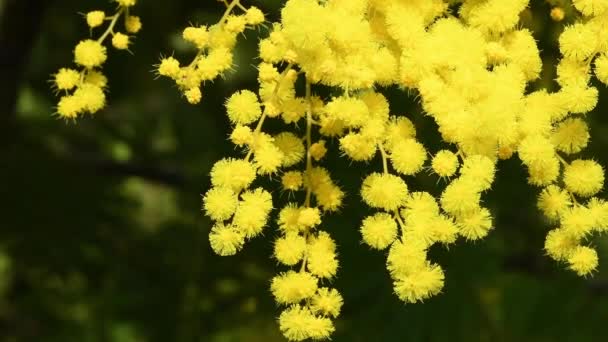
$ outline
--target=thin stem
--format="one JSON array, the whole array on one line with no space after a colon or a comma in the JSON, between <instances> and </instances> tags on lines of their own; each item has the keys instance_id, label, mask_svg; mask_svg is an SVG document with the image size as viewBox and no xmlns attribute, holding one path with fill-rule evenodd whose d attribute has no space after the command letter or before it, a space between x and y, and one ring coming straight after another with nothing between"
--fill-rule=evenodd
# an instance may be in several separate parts
<instances>
[{"instance_id":1,"label":"thin stem","mask_svg":"<svg viewBox=\"0 0 608 342\"><path fill-rule=\"evenodd\" d=\"M239 6L240 5L239 1L241 0L233 0L228 6L222 16L218 23L220 24L218 25L222 25L223 23L227 18L230 14L232 10L233 10L235 6Z\"/></svg>"},{"instance_id":2,"label":"thin stem","mask_svg":"<svg viewBox=\"0 0 608 342\"><path fill-rule=\"evenodd\" d=\"M276 81L276 83L275 87L271 96L271 101L275 99L278 93L280 87L288 72L292 68L293 64L290 63L286 68L281 74L279 80ZM260 132L263 124L266 118L266 112L263 112L262 115L259 120L254 131L254 135ZM250 148L245 158L246 161L249 161L252 155L253 151L251 148Z\"/></svg>"},{"instance_id":3,"label":"thin stem","mask_svg":"<svg viewBox=\"0 0 608 342\"><path fill-rule=\"evenodd\" d=\"M386 153L382 145L383 144L378 144L378 147L380 151L382 159L383 166L383 170L385 174L388 174L388 164L387 160L388 158Z\"/></svg>"},{"instance_id":4,"label":"thin stem","mask_svg":"<svg viewBox=\"0 0 608 342\"><path fill-rule=\"evenodd\" d=\"M125 10L122 6L117 13L113 16L111 21L107 29L97 41L99 43L103 43L103 42L107 36L111 33L113 33L113 30L118 20Z\"/></svg>"}]
</instances>

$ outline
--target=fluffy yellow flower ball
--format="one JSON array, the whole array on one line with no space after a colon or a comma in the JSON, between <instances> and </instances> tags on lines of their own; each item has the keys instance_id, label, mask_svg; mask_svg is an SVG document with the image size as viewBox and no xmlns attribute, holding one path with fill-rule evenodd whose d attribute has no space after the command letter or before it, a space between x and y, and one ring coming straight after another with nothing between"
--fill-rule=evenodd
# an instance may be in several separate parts
<instances>
[{"instance_id":1,"label":"fluffy yellow flower ball","mask_svg":"<svg viewBox=\"0 0 608 342\"><path fill-rule=\"evenodd\" d=\"M209 235L209 239L211 247L215 253L221 256L227 256L236 254L242 247L244 243L244 236L241 232L230 225L225 225L221 223L217 223L212 229Z\"/></svg>"},{"instance_id":2,"label":"fluffy yellow flower ball","mask_svg":"<svg viewBox=\"0 0 608 342\"><path fill-rule=\"evenodd\" d=\"M256 176L256 171L252 164L244 160L228 158L225 158L215 163L211 171L211 181L214 186L219 187L225 187L230 188L237 192L249 186Z\"/></svg>"},{"instance_id":3,"label":"fluffy yellow flower ball","mask_svg":"<svg viewBox=\"0 0 608 342\"><path fill-rule=\"evenodd\" d=\"M562 213L572 205L570 197L568 193L555 185L549 185L542 191L538 198L538 207L543 213L546 217L552 220L558 219L561 213Z\"/></svg>"},{"instance_id":4,"label":"fluffy yellow flower ball","mask_svg":"<svg viewBox=\"0 0 608 342\"><path fill-rule=\"evenodd\" d=\"M179 61L172 57L162 58L161 62L158 67L158 74L160 75L169 77L175 79L179 74L180 70L180 66Z\"/></svg>"},{"instance_id":5,"label":"fluffy yellow flower ball","mask_svg":"<svg viewBox=\"0 0 608 342\"><path fill-rule=\"evenodd\" d=\"M87 23L90 28L94 28L100 26L103 22L105 18L105 14L103 11L95 10L97 11L92 11L87 13L86 15L86 19Z\"/></svg>"},{"instance_id":6,"label":"fluffy yellow flower ball","mask_svg":"<svg viewBox=\"0 0 608 342\"><path fill-rule=\"evenodd\" d=\"M228 116L231 122L235 124L247 125L257 120L262 114L261 108L256 94L248 90L242 90L231 95L226 102L225 106L226 106Z\"/></svg>"},{"instance_id":7,"label":"fluffy yellow flower ball","mask_svg":"<svg viewBox=\"0 0 608 342\"><path fill-rule=\"evenodd\" d=\"M554 131L551 138L557 150L570 154L579 152L586 147L590 137L587 124L581 118L569 118L559 124Z\"/></svg>"},{"instance_id":8,"label":"fluffy yellow flower ball","mask_svg":"<svg viewBox=\"0 0 608 342\"><path fill-rule=\"evenodd\" d=\"M55 75L54 81L56 86L58 90L69 90L75 87L78 83L80 79L80 73L75 70L67 68L61 68Z\"/></svg>"},{"instance_id":9,"label":"fluffy yellow flower ball","mask_svg":"<svg viewBox=\"0 0 608 342\"><path fill-rule=\"evenodd\" d=\"M295 303L313 296L317 290L318 279L310 273L306 272L296 272L291 270L274 277L271 283L271 290L277 302L281 304L288 304Z\"/></svg>"},{"instance_id":10,"label":"fluffy yellow flower ball","mask_svg":"<svg viewBox=\"0 0 608 342\"><path fill-rule=\"evenodd\" d=\"M335 289L331 289L324 287L318 289L316 294L312 297L311 302L310 308L314 313L321 314L325 316L337 317L343 304L343 299L339 292Z\"/></svg>"},{"instance_id":11,"label":"fluffy yellow flower ball","mask_svg":"<svg viewBox=\"0 0 608 342\"><path fill-rule=\"evenodd\" d=\"M187 100L190 104L197 104L201 101L202 97L202 93L200 89L200 87L192 87L184 92L184 94Z\"/></svg>"},{"instance_id":12,"label":"fluffy yellow flower ball","mask_svg":"<svg viewBox=\"0 0 608 342\"><path fill-rule=\"evenodd\" d=\"M277 260L282 263L289 266L295 265L297 263L303 258L306 248L306 241L304 237L300 235L296 232L288 232L285 236L280 238L275 241L274 250L274 255Z\"/></svg>"},{"instance_id":13,"label":"fluffy yellow flower ball","mask_svg":"<svg viewBox=\"0 0 608 342\"><path fill-rule=\"evenodd\" d=\"M361 195L364 201L370 206L376 208L380 208L389 211L395 210L402 206L406 201L408 192L406 183L399 177L394 175L388 174L372 173L366 177L362 184Z\"/></svg>"},{"instance_id":14,"label":"fluffy yellow flower ball","mask_svg":"<svg viewBox=\"0 0 608 342\"><path fill-rule=\"evenodd\" d=\"M444 275L443 271L439 265L428 265L420 270L409 275L395 280L394 285L395 292L401 300L407 303L415 303L424 300L440 292L444 284Z\"/></svg>"},{"instance_id":15,"label":"fluffy yellow flower ball","mask_svg":"<svg viewBox=\"0 0 608 342\"><path fill-rule=\"evenodd\" d=\"M427 157L426 151L423 145L414 139L410 138L411 139L406 139L395 144L391 148L390 159L395 170L400 173L406 175L413 175L420 171Z\"/></svg>"},{"instance_id":16,"label":"fluffy yellow flower ball","mask_svg":"<svg viewBox=\"0 0 608 342\"><path fill-rule=\"evenodd\" d=\"M395 221L392 216L386 213L378 213L374 215L366 217L363 221L360 229L364 242L371 247L379 250L387 248L396 239L398 231L397 223Z\"/></svg>"},{"instance_id":17,"label":"fluffy yellow flower ball","mask_svg":"<svg viewBox=\"0 0 608 342\"><path fill-rule=\"evenodd\" d=\"M206 192L203 201L203 209L205 210L205 214L215 221L221 221L229 219L235 213L238 202L237 196L232 189L224 187L215 187Z\"/></svg>"},{"instance_id":18,"label":"fluffy yellow flower ball","mask_svg":"<svg viewBox=\"0 0 608 342\"><path fill-rule=\"evenodd\" d=\"M574 249L570 255L567 260L569 264L569 268L576 272L580 276L584 276L590 273L596 269L598 265L598 259L597 252L593 249L589 247L583 246L579 246Z\"/></svg>"},{"instance_id":19,"label":"fluffy yellow flower ball","mask_svg":"<svg viewBox=\"0 0 608 342\"><path fill-rule=\"evenodd\" d=\"M604 180L604 171L601 165L592 160L581 160L579 159L574 161L564 169L564 182L567 189L576 194L584 197L588 197L594 195L602 189Z\"/></svg>"},{"instance_id":20,"label":"fluffy yellow flower ball","mask_svg":"<svg viewBox=\"0 0 608 342\"><path fill-rule=\"evenodd\" d=\"M100 43L94 40L89 39L81 41L76 45L74 52L74 59L76 63L83 66L87 68L91 68L96 67L102 65L106 61L107 57L106 52L106 48Z\"/></svg>"},{"instance_id":21,"label":"fluffy yellow flower ball","mask_svg":"<svg viewBox=\"0 0 608 342\"><path fill-rule=\"evenodd\" d=\"M295 304L284 310L279 317L279 327L284 336L290 341L303 341L309 339L319 340L329 338L335 329L330 319L325 317L314 315L309 308L300 306L299 304Z\"/></svg>"},{"instance_id":22,"label":"fluffy yellow flower ball","mask_svg":"<svg viewBox=\"0 0 608 342\"><path fill-rule=\"evenodd\" d=\"M301 172L297 171L289 171L285 173L284 173L282 177L281 178L281 183L284 190L295 191L299 190L302 187L303 183L303 177Z\"/></svg>"},{"instance_id":23,"label":"fluffy yellow flower ball","mask_svg":"<svg viewBox=\"0 0 608 342\"><path fill-rule=\"evenodd\" d=\"M443 177L449 177L453 175L456 171L459 165L458 157L452 152L448 150L441 150L433 157L432 161L431 166L433 170L438 176Z\"/></svg>"},{"instance_id":24,"label":"fluffy yellow flower ball","mask_svg":"<svg viewBox=\"0 0 608 342\"><path fill-rule=\"evenodd\" d=\"M111 43L116 49L123 50L128 49L129 43L129 36L119 32L118 32L113 35Z\"/></svg>"},{"instance_id":25,"label":"fluffy yellow flower ball","mask_svg":"<svg viewBox=\"0 0 608 342\"><path fill-rule=\"evenodd\" d=\"M140 31L142 27L141 19L137 16L133 16L131 15L126 18L125 23L125 28L127 32L132 33L136 33Z\"/></svg>"}]
</instances>

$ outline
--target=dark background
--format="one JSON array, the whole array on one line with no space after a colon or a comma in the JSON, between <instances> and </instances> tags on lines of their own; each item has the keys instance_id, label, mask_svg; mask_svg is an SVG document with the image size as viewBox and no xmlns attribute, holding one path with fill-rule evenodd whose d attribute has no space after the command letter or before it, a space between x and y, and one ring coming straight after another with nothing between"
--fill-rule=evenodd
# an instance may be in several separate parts
<instances>
[{"instance_id":1,"label":"dark background","mask_svg":"<svg viewBox=\"0 0 608 342\"><path fill-rule=\"evenodd\" d=\"M99 113L67 123L53 115L56 100L48 81L60 67L72 66L72 49L79 40L89 36L81 13L96 9L112 10L107 0L75 1L0 0L0 341L282 341L276 322L279 311L268 291L269 279L281 269L270 256L277 229L274 223L233 258L213 255L208 242L209 221L200 211L201 194L209 187L208 171L218 158L239 155L227 140L230 128L221 103L236 89L255 89L256 40L267 31L252 31L239 39L235 61L237 71L204 86L202 104L189 106L168 79L154 80L153 67L161 55L174 54L187 63L194 54L178 37L187 23L213 23L219 19L224 5L215 1L140 1L134 12L142 17L143 27L129 53L111 49L104 70L109 79L109 106ZM544 236L551 227L534 207L538 190L526 185L526 173L517 158L499 163L498 181L483 200L495 216L495 229L484 241L432 248L431 259L444 266L447 282L442 294L420 304L402 304L394 294L385 266L385 255L360 244L359 222L370 211L362 205L357 192L363 175L381 168L379 160L359 165L337 156L335 142L330 143L332 154L325 163L348 194L341 212L323 217L325 227L337 240L341 266L334 284L346 299L332 341L604 341L608 339L608 241L605 236L591 240L600 255L600 269L592 278L580 278L543 254ZM537 0L522 15L521 25L533 29L541 47L544 66L542 79L529 87L555 89L556 37L565 23L573 20L572 12L563 23L550 22L548 2ZM419 137L432 153L441 148L434 122L422 114L416 100L396 88L381 90L391 99L391 113L405 113L416 123ZM598 82L601 97L598 107L587 115L592 137L589 147L581 155L608 165L608 90ZM408 180L409 188L441 193L436 178L426 174ZM281 0L242 1L262 8L271 20L277 20ZM275 190L275 208L287 198ZM270 131L282 126L269 122Z\"/></svg>"}]
</instances>

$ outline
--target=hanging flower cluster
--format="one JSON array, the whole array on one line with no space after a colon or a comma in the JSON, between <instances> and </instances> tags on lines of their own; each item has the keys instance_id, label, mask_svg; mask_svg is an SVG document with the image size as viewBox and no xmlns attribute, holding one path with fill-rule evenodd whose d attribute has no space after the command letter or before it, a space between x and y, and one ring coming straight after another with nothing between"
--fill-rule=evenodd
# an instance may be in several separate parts
<instances>
[{"instance_id":1,"label":"hanging flower cluster","mask_svg":"<svg viewBox=\"0 0 608 342\"><path fill-rule=\"evenodd\" d=\"M61 97L57 106L57 113L61 118L74 119L80 115L88 113L93 114L104 108L106 104L107 79L102 72L101 67L107 59L107 49L103 42L111 36L111 45L118 50L128 50L130 43L130 34L135 34L141 29L142 25L139 17L130 14L131 7L136 4L136 0L116 0L118 7L116 11L112 16L107 16L105 12L100 10L91 11L85 14L85 20L91 32L108 22L106 29L97 39L84 39L77 44L74 50L74 61L80 69L70 68L61 68L53 77L53 86ZM125 32L115 31L117 23L122 19Z\"/></svg>"},{"instance_id":2,"label":"hanging flower cluster","mask_svg":"<svg viewBox=\"0 0 608 342\"><path fill-rule=\"evenodd\" d=\"M593 234L608 231L608 203L596 196L604 186L604 168L595 161L578 155L589 142L589 130L583 115L595 109L599 91L590 83L592 77L608 85L608 0L572 0L578 21L565 27L558 40L562 57L557 66L558 92L530 88L530 83L538 78L543 64L532 32L518 25L520 13L528 7L528 0L323 0L286 0L278 22L272 23L269 35L259 41L258 89L243 89L231 95L224 104L232 127L230 140L243 154L218 161L211 170L211 188L203 196L203 212L215 222L209 234L210 247L219 255L235 255L249 240L263 233L273 208L278 209L273 256L283 268L270 282L270 291L283 310L278 319L280 331L291 341L330 338L344 300L330 282L338 273L337 247L322 219L341 208L345 193L332 173L323 164L328 140L336 141L344 158L378 167L363 179L358 195L374 212L362 220L359 230L364 243L374 250L386 251L386 267L393 281L395 294L405 303L415 303L441 293L446 278L442 267L428 259L427 251L434 243L446 246L462 240L480 240L493 231L492 214L483 204L483 195L491 189L500 160L519 158L527 171L529 184L539 188L538 207L555 228L549 231L544 248L547 254L581 276L593 274L599 259L589 240ZM183 67L173 56L162 59L157 72L174 80L190 104L202 99L201 84L218 76L232 67L232 53L238 33L265 22L263 12L235 1L224 1L228 9L216 25L186 27L182 37L199 49L191 63ZM393 85L418 98L424 113L436 122L446 149L431 152L416 137L416 129L407 115L393 112L382 89ZM445 183L437 197L426 191L409 191L408 179L428 169ZM85 41L88 54L77 48L76 61L88 70L105 61L105 50ZM273 178L280 190L297 193L300 200L280 204L270 191L254 184L259 177ZM282 120L285 130L275 135L264 132L265 120ZM549 13L557 23L569 15L557 6ZM316 94L317 87L332 88L332 95L325 99ZM60 75L57 88L71 88ZM119 13L127 9L127 1L120 1Z\"/></svg>"}]
</instances>

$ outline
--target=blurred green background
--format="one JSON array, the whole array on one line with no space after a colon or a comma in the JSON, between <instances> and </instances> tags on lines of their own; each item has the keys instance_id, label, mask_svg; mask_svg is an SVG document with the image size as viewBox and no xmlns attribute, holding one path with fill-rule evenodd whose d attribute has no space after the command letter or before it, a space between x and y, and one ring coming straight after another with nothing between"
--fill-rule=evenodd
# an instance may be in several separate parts
<instances>
[{"instance_id":1,"label":"blurred green background","mask_svg":"<svg viewBox=\"0 0 608 342\"><path fill-rule=\"evenodd\" d=\"M112 50L104 70L109 79L109 106L99 113L68 123L52 115L57 100L48 86L51 73L71 64L73 46L89 32L80 13L96 9L113 9L106 0L0 0L0 341L102 341L125 342L156 341L282 341L276 322L279 311L268 290L270 277L282 269L270 256L277 229L274 223L235 257L214 256L207 241L211 222L200 213L201 194L209 187L208 171L217 159L238 154L227 140L230 126L222 108L223 99L239 88L255 89L256 41L265 31L251 31L239 39L235 62L237 71L205 86L202 104L189 106L168 79L154 80L153 67L161 55L173 54L188 62L194 53L178 37L187 23L214 23L225 8L217 1L140 1L134 12L142 17L143 27L129 53ZM484 200L495 216L495 229L484 241L433 248L431 258L444 266L447 281L443 293L422 304L405 305L393 294L383 253L374 252L360 243L359 222L370 211L362 205L357 192L363 175L379 168L379 161L355 165L337 155L335 142L331 142L332 154L325 163L348 193L344 208L338 213L324 217L324 226L338 242L341 266L333 285L341 291L346 301L332 341L608 341L608 237L593 238L600 255L600 269L592 278L579 278L545 256L542 247L549 227L534 206L538 190L527 186L525 171L516 158L499 163L498 182ZM572 12L563 23L550 22L550 2L535 0L522 15L522 26L534 29L545 64L542 79L529 87L555 89L556 36L567 22L574 20ZM392 113L406 113L416 124L421 139L432 153L441 148L434 122L424 117L414 97L392 88L381 90L390 98ZM608 89L598 83L601 97L598 107L588 115L592 138L589 148L581 154L608 165ZM408 180L410 188L441 192L436 179L427 174ZM271 21L278 18L281 0L242 1L262 8ZM288 199L276 191L275 208ZM280 124L268 123L269 131L281 129Z\"/></svg>"}]
</instances>

